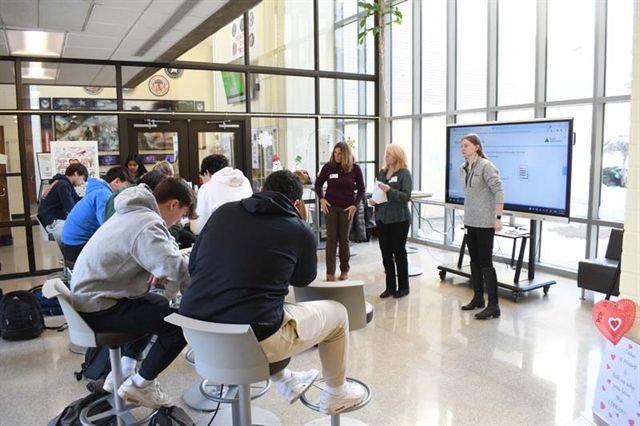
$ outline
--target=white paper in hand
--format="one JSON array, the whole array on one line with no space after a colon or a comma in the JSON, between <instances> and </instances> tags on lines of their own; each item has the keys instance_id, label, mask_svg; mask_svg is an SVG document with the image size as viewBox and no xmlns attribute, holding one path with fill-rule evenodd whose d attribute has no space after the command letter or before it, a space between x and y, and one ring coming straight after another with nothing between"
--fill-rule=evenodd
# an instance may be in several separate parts
<instances>
[{"instance_id":1,"label":"white paper in hand","mask_svg":"<svg viewBox=\"0 0 640 426\"><path fill-rule=\"evenodd\" d=\"M382 182L376 181L374 187L372 195L372 199L376 204L380 204L385 203L389 200L387 200L387 195L378 185Z\"/></svg>"}]
</instances>

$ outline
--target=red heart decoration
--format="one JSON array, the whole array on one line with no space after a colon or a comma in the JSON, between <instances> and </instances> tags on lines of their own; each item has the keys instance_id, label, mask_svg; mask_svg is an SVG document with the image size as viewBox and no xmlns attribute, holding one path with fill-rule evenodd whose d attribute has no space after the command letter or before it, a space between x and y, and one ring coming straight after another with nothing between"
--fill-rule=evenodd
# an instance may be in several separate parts
<instances>
[{"instance_id":1,"label":"red heart decoration","mask_svg":"<svg viewBox=\"0 0 640 426\"><path fill-rule=\"evenodd\" d=\"M606 368L609 369L611 368L609 364L606 364Z\"/></svg>"},{"instance_id":2,"label":"red heart decoration","mask_svg":"<svg viewBox=\"0 0 640 426\"><path fill-rule=\"evenodd\" d=\"M635 421L631 419L629 419L628 422L630 426L634 426L635 425Z\"/></svg>"},{"instance_id":3,"label":"red heart decoration","mask_svg":"<svg viewBox=\"0 0 640 426\"><path fill-rule=\"evenodd\" d=\"M606 406L605 405L603 402L601 402L600 407L601 409L605 409Z\"/></svg>"},{"instance_id":4,"label":"red heart decoration","mask_svg":"<svg viewBox=\"0 0 640 426\"><path fill-rule=\"evenodd\" d=\"M611 379L607 379L607 381L610 385L611 382Z\"/></svg>"},{"instance_id":5,"label":"red heart decoration","mask_svg":"<svg viewBox=\"0 0 640 426\"><path fill-rule=\"evenodd\" d=\"M619 417L619 413L616 413L616 417Z\"/></svg>"},{"instance_id":6,"label":"red heart decoration","mask_svg":"<svg viewBox=\"0 0 640 426\"><path fill-rule=\"evenodd\" d=\"M605 391L606 391L606 387L604 386L602 386L602 390Z\"/></svg>"},{"instance_id":7,"label":"red heart decoration","mask_svg":"<svg viewBox=\"0 0 640 426\"><path fill-rule=\"evenodd\" d=\"M613 418L613 415L609 412L608 414L610 418Z\"/></svg>"},{"instance_id":8,"label":"red heart decoration","mask_svg":"<svg viewBox=\"0 0 640 426\"><path fill-rule=\"evenodd\" d=\"M616 345L620 340L632 327L636 317L636 303L629 299L621 299L617 302L613 302L609 300L603 300L595 304L592 312L592 316L595 324L599 331L611 342Z\"/></svg>"},{"instance_id":9,"label":"red heart decoration","mask_svg":"<svg viewBox=\"0 0 640 426\"><path fill-rule=\"evenodd\" d=\"M629 348L630 350L634 348L633 347L630 343L628 346L628 350Z\"/></svg>"},{"instance_id":10,"label":"red heart decoration","mask_svg":"<svg viewBox=\"0 0 640 426\"><path fill-rule=\"evenodd\" d=\"M611 359L614 360L615 360L616 356L615 354L611 354Z\"/></svg>"}]
</instances>

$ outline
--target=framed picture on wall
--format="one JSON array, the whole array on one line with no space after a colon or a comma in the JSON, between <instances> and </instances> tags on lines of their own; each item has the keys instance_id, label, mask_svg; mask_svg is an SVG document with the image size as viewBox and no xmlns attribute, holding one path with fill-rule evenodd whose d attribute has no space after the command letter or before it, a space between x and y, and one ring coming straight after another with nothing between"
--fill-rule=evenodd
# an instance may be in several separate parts
<instances>
[{"instance_id":1,"label":"framed picture on wall","mask_svg":"<svg viewBox=\"0 0 640 426\"><path fill-rule=\"evenodd\" d=\"M51 159L51 153L39 152L36 154L39 176L41 180L49 180L54 176Z\"/></svg>"}]
</instances>

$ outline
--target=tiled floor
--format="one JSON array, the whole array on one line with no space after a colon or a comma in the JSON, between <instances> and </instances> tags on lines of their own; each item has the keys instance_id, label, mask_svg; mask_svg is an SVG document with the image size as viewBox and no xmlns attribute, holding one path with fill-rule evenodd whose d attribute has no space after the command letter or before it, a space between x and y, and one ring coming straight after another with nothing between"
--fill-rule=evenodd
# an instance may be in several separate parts
<instances>
[{"instance_id":1,"label":"tiled floor","mask_svg":"<svg viewBox=\"0 0 640 426\"><path fill-rule=\"evenodd\" d=\"M377 298L383 287L383 274L379 251L375 242L356 245L359 254L352 259L351 278L365 280L366 299L374 305L374 319L366 328L352 332L348 374L369 384L374 394L370 405L348 415L371 425L565 425L577 419L582 411L590 411L604 340L592 325L591 312L594 300L580 301L575 281L559 278L546 297L537 289L515 304L509 292L501 293L502 318L486 321L475 320L472 312L463 312L459 308L471 298L471 291L463 279L450 275L441 283L436 268L439 264L455 262L456 254L422 246L418 253L410 255L411 264L423 266L424 274L411 279L411 296L399 300ZM48 331L38 339L21 342L0 342L0 426L44 425L69 402L83 395L85 382L76 382L72 372L78 370L83 358L68 351L68 332ZM253 405L271 410L287 425L303 424L321 416L298 403L289 406L273 388ZM196 372L180 357L160 377L161 386L182 406L181 394L186 387L198 380ZM297 369L320 367L317 351L313 349L292 359L290 367ZM4 291L42 283L44 278L0 282ZM324 254L320 252L320 277L324 277ZM205 415L188 409L195 421ZM508 273L508 265L496 264L501 273ZM62 317L47 319L51 325L61 323Z\"/></svg>"}]
</instances>

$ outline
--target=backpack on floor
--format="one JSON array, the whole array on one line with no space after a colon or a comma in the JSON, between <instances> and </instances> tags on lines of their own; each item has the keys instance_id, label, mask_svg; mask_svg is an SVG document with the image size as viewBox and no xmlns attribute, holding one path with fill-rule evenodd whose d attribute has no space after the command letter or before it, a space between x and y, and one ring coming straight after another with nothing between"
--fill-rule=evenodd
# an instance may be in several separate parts
<instances>
[{"instance_id":1,"label":"backpack on floor","mask_svg":"<svg viewBox=\"0 0 640 426\"><path fill-rule=\"evenodd\" d=\"M162 407L150 418L149 426L195 426L194 422L182 408L175 406L168 407Z\"/></svg>"},{"instance_id":2,"label":"backpack on floor","mask_svg":"<svg viewBox=\"0 0 640 426\"><path fill-rule=\"evenodd\" d=\"M109 346L100 346L98 347L93 347L87 348L84 361L81 365L81 370L77 372L74 372L76 379L79 381L84 377L93 381L104 380L111 370L109 355Z\"/></svg>"},{"instance_id":3,"label":"backpack on floor","mask_svg":"<svg viewBox=\"0 0 640 426\"><path fill-rule=\"evenodd\" d=\"M93 392L86 396L72 402L64 408L62 412L48 423L47 426L81 426L80 415L82 410L99 399L109 394L101 390L97 392ZM95 406L89 411L89 415L95 415L108 410L111 408L109 402L103 401ZM110 416L92 423L101 426L117 426L117 420L116 416Z\"/></svg>"},{"instance_id":4,"label":"backpack on floor","mask_svg":"<svg viewBox=\"0 0 640 426\"><path fill-rule=\"evenodd\" d=\"M4 295L0 302L0 329L2 339L10 341L26 340L36 338L40 336L45 328L44 321L39 302L33 293L23 290L19 290L10 292Z\"/></svg>"},{"instance_id":5,"label":"backpack on floor","mask_svg":"<svg viewBox=\"0 0 640 426\"><path fill-rule=\"evenodd\" d=\"M41 311L43 315L52 316L56 316L63 315L63 311L57 298L53 298L49 299L45 297L42 293L42 285L29 289L29 292L33 293L36 297L40 303Z\"/></svg>"}]
</instances>

